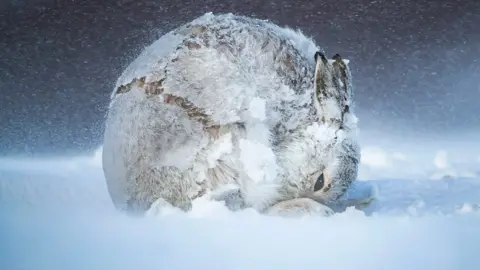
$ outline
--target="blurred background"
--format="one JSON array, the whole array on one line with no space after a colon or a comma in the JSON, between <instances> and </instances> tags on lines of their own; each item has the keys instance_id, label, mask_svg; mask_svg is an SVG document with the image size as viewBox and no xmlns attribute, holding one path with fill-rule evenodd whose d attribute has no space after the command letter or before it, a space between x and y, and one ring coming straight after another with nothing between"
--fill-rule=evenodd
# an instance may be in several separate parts
<instances>
[{"instance_id":1,"label":"blurred background","mask_svg":"<svg viewBox=\"0 0 480 270\"><path fill-rule=\"evenodd\" d=\"M128 64L149 44L166 32L207 12L230 12L270 20L280 25L298 28L311 37L330 54L339 53L349 59L355 83L356 106L361 132L397 143L408 138L427 137L426 141L447 141L453 136L458 141L478 141L480 137L480 59L480 0L326 0L322 1L256 0L245 1L193 0L176 1L172 0L1 0L0 6L0 155L43 155L72 154L90 151L102 143L103 123L110 95L117 78Z\"/></svg>"}]
</instances>

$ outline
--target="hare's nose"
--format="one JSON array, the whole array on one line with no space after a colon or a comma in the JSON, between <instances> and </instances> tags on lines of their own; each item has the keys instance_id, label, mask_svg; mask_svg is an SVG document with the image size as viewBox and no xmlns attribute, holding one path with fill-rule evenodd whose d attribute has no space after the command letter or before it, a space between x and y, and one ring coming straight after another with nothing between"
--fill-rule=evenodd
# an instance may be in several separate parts
<instances>
[{"instance_id":1,"label":"hare's nose","mask_svg":"<svg viewBox=\"0 0 480 270\"><path fill-rule=\"evenodd\" d=\"M316 192L322 189L324 185L324 174L322 173L317 179L314 186L314 192Z\"/></svg>"}]
</instances>

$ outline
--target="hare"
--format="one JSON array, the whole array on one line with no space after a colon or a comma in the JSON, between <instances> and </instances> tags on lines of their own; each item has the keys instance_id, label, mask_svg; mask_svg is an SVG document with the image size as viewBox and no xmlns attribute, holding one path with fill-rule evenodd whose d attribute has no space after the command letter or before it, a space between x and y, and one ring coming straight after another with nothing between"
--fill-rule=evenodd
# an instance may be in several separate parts
<instances>
[{"instance_id":1,"label":"hare","mask_svg":"<svg viewBox=\"0 0 480 270\"><path fill-rule=\"evenodd\" d=\"M251 207L263 213L277 213L298 207L309 212L333 213L329 206L341 197L356 177L360 153L356 135L357 124L353 109L352 83L348 62L337 55L330 59L311 40L298 31L280 27L267 21L229 14L216 15L208 13L166 34L149 46L127 68L120 77L112 94L105 126L103 153L103 168L109 193L116 208L131 213L144 214L157 200L188 212L194 199L205 196L224 202L232 210Z\"/></svg>"}]
</instances>

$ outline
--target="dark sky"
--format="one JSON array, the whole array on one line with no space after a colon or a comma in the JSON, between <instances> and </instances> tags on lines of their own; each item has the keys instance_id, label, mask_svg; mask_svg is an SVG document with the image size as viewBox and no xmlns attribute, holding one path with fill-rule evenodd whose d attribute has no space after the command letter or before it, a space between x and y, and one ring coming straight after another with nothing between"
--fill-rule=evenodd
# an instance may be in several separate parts
<instances>
[{"instance_id":1,"label":"dark sky","mask_svg":"<svg viewBox=\"0 0 480 270\"><path fill-rule=\"evenodd\" d=\"M340 53L350 60L356 91L357 111L362 129L380 128L386 132L397 133L409 130L424 134L438 135L471 131L473 127L480 127L480 61L480 0L401 0L355 1L347 0L303 1L280 0L232 1L202 1L82 0L2 0L0 6L0 135L1 141L0 154L30 154L86 151L102 143L103 122L110 93L117 78L125 67L138 55L143 48L164 33L206 12L230 12L268 19L276 23L302 29L306 34L311 36L331 54Z\"/></svg>"}]
</instances>

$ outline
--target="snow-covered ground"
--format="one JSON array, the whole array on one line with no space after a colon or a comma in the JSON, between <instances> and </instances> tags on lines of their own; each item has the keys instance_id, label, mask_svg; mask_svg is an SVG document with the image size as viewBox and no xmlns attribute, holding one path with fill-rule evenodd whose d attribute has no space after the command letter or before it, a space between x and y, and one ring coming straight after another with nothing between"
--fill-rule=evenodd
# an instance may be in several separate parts
<instances>
[{"instance_id":1,"label":"snow-covered ground","mask_svg":"<svg viewBox=\"0 0 480 270\"><path fill-rule=\"evenodd\" d=\"M474 147L461 148L439 144L415 143L395 144L391 147L376 140L363 140L362 160L357 187L372 185L377 189L378 200L363 212L351 209L329 218L316 217L288 218L262 216L250 210L234 213L229 212L219 204L203 202L196 203L191 213L169 213L140 218L128 217L115 211L108 196L101 167L100 150L90 156L42 160L0 159L0 269L10 270L97 269L158 269L349 269L395 269L476 270L480 265L478 250L480 246L480 168L480 151Z\"/></svg>"}]
</instances>

